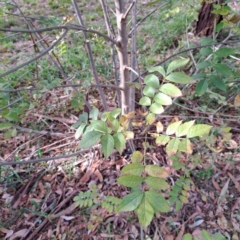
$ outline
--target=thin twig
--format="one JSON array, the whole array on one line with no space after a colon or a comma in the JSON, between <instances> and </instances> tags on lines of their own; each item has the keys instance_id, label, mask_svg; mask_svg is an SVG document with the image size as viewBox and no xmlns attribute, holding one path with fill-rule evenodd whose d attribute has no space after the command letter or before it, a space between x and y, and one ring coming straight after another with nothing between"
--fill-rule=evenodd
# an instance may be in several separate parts
<instances>
[{"instance_id":1,"label":"thin twig","mask_svg":"<svg viewBox=\"0 0 240 240\"><path fill-rule=\"evenodd\" d=\"M9 107L22 100L22 97L20 97L20 98L11 103L6 106L2 108L0 108L0 112L1 111Z\"/></svg>"},{"instance_id":2,"label":"thin twig","mask_svg":"<svg viewBox=\"0 0 240 240\"><path fill-rule=\"evenodd\" d=\"M55 160L66 158L70 158L87 152L91 149L100 148L100 144L97 145L90 148L81 150L76 152L72 154L56 156L57 157L42 158L33 160L23 161L18 161L6 162L0 163L0 167L2 166L19 165L31 164L35 163L44 162Z\"/></svg>"},{"instance_id":3,"label":"thin twig","mask_svg":"<svg viewBox=\"0 0 240 240\"><path fill-rule=\"evenodd\" d=\"M32 33L43 32L57 30L74 30L81 31L85 32L94 33L115 44L117 44L117 41L116 41L107 35L104 34L98 31L92 29L88 29L81 26L73 25L67 25L63 26L56 26L43 28L35 29L16 29L4 28L0 28L0 31L9 32L27 33Z\"/></svg>"},{"instance_id":4,"label":"thin twig","mask_svg":"<svg viewBox=\"0 0 240 240\"><path fill-rule=\"evenodd\" d=\"M35 61L41 57L45 55L57 45L67 34L68 30L66 30L59 38L59 39L55 41L57 42L55 42L48 48L45 49L47 50L42 51L40 54L33 58L17 66L12 68L8 71L1 74L0 73L0 78L5 76L20 69L21 68L22 68L27 65Z\"/></svg>"}]
</instances>

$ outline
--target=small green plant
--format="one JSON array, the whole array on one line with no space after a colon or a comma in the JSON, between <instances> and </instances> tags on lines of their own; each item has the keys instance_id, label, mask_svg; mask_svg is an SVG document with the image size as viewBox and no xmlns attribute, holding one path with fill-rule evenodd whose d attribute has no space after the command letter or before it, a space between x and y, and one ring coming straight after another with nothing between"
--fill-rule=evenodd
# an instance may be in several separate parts
<instances>
[{"instance_id":1,"label":"small green plant","mask_svg":"<svg viewBox=\"0 0 240 240\"><path fill-rule=\"evenodd\" d=\"M120 212L127 211L134 211L138 217L140 224L145 227L149 225L155 214L170 212L170 206L169 202L176 205L176 211L180 210L183 204L188 202L188 192L190 188L190 179L182 176L176 181L169 194L170 198L166 199L161 192L171 188L166 180L169 176L166 170L159 166L146 163L146 149L151 147L147 141L143 144L144 154L138 151L133 152L130 164L125 166L121 171L122 176L117 179L118 183L132 190L120 201L110 196L106 197L102 202L102 207L106 208L110 211ZM125 148L126 144L126 140L134 137L134 132L128 130L130 119L134 117L134 112L119 117L122 109L116 109L110 112L105 112L99 117L99 113L97 109L93 109L89 114L84 113L79 116L79 120L71 128L77 128L75 136L77 140L81 136L83 137L78 145L82 148L89 148L100 141L103 154L107 158L110 156L114 148L121 153ZM151 125L157 120L157 115L164 112L164 106L172 105L172 98L182 96L181 90L172 83L185 84L193 83L195 81L183 72L175 71L188 63L190 59L179 59L171 62L168 66L166 70L160 66L148 69L151 74L147 75L144 79L143 97L139 100L139 104L150 109L145 114L145 119L142 124ZM207 135L212 127L205 124L195 124L195 121L189 121L184 123L181 121L174 122L168 125L165 131L162 123L158 121L155 132L148 133L155 137L157 145L164 145L169 156L179 154L182 152L188 154L193 152L190 139ZM82 193L74 199L79 206L91 206L93 196L91 192ZM162 78L161 85L158 76L151 73L156 72L161 74ZM115 208L116 203L119 207Z\"/></svg>"},{"instance_id":2,"label":"small green plant","mask_svg":"<svg viewBox=\"0 0 240 240\"><path fill-rule=\"evenodd\" d=\"M207 240L226 240L226 238L221 234L216 234L212 235L205 230L202 230L201 233L202 238L201 239L202 239ZM183 237L183 240L201 240L199 239L201 238L199 238L195 237L188 233L189 234L185 234Z\"/></svg>"}]
</instances>

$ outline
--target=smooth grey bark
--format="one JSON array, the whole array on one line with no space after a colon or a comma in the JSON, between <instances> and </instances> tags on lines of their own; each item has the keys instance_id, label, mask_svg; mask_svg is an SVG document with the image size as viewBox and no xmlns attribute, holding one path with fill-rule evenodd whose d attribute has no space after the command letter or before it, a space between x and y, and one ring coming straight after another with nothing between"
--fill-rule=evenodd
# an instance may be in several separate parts
<instances>
[{"instance_id":1,"label":"smooth grey bark","mask_svg":"<svg viewBox=\"0 0 240 240\"><path fill-rule=\"evenodd\" d=\"M123 90L121 93L121 100L122 114L124 114L128 113L129 109L130 99L130 89L128 85L127 87L127 83L129 80L129 70L127 69L128 65L128 51L127 47L128 43L127 22L127 11L125 14L125 1L123 0L115 0L116 15L118 32L117 43L118 41L117 48L119 62L120 82L120 86Z\"/></svg>"}]
</instances>

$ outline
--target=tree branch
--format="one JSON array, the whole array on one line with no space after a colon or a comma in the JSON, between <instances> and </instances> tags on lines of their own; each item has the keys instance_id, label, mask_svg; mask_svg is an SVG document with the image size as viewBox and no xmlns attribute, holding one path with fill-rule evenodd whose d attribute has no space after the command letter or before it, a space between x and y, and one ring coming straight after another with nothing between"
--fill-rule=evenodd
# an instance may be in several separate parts
<instances>
[{"instance_id":1,"label":"tree branch","mask_svg":"<svg viewBox=\"0 0 240 240\"><path fill-rule=\"evenodd\" d=\"M16 162L18 161L6 162L0 163L0 167L2 166L19 165L31 164L35 163L51 161L52 160L56 160L64 158L70 158L76 156L80 154L85 153L91 149L99 148L100 146L99 144L90 148L81 150L76 152L72 154L56 156L56 157L43 158L32 160L26 161L22 161Z\"/></svg>"},{"instance_id":2,"label":"tree branch","mask_svg":"<svg viewBox=\"0 0 240 240\"><path fill-rule=\"evenodd\" d=\"M86 32L94 33L98 35L115 44L116 46L117 42L118 41L116 41L107 35L104 34L98 31L92 29L88 29L80 26L74 25L68 25L64 26L56 26L44 28L34 29L16 29L4 28L0 28L0 31L9 32L27 33L32 33L43 32L57 30L63 30L61 29L70 30L76 30Z\"/></svg>"},{"instance_id":3,"label":"tree branch","mask_svg":"<svg viewBox=\"0 0 240 240\"><path fill-rule=\"evenodd\" d=\"M13 72L18 70L23 67L35 61L41 57L45 55L57 45L67 34L68 30L64 30L66 31L61 35L57 41L52 44L49 48L47 48L38 55L35 57L26 62L24 62L24 63L17 66L13 68L8 71L1 74L0 73L0 78L5 76Z\"/></svg>"}]
</instances>

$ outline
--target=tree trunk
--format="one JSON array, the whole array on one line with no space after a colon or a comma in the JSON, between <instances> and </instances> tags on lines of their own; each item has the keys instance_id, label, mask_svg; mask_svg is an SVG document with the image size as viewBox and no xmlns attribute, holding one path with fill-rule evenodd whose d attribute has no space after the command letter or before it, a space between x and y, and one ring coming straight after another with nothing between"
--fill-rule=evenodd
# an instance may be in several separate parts
<instances>
[{"instance_id":1,"label":"tree trunk","mask_svg":"<svg viewBox=\"0 0 240 240\"><path fill-rule=\"evenodd\" d=\"M202 6L201 8L198 16L198 20L196 26L196 35L201 36L209 36L213 33L214 29L214 28L215 21L217 25L222 19L222 16L218 15L212 13L213 7L213 5L218 3L220 4L224 2L224 0L213 1L209 3L209 1L205 1L205 0L202 2Z\"/></svg>"}]
</instances>

